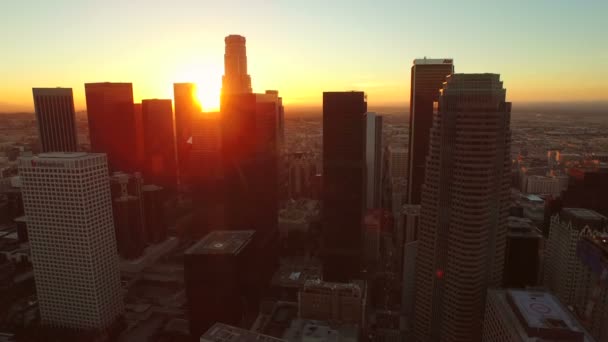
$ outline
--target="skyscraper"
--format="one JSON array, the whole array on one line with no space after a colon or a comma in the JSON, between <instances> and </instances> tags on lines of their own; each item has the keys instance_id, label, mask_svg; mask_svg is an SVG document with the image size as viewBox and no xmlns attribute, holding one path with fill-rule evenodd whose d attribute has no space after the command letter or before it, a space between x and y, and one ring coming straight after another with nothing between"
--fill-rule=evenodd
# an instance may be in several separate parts
<instances>
[{"instance_id":1,"label":"skyscraper","mask_svg":"<svg viewBox=\"0 0 608 342\"><path fill-rule=\"evenodd\" d=\"M137 160L139 142L137 138L137 125L134 113L133 92L131 83L86 83L85 88L91 150L92 152L107 153L108 165L111 171L133 172L138 171L139 167Z\"/></svg>"},{"instance_id":2,"label":"skyscraper","mask_svg":"<svg viewBox=\"0 0 608 342\"><path fill-rule=\"evenodd\" d=\"M77 151L77 137L73 97L71 88L33 88L33 93L36 116L42 150L44 152L73 152Z\"/></svg>"},{"instance_id":3,"label":"skyscraper","mask_svg":"<svg viewBox=\"0 0 608 342\"><path fill-rule=\"evenodd\" d=\"M192 143L189 165L188 182L192 187L192 197L194 209L193 218L194 223L191 233L194 238L201 238L211 231L224 228L224 205L225 198L224 194L221 149L220 115L216 112L207 112L198 116L193 120Z\"/></svg>"},{"instance_id":4,"label":"skyscraper","mask_svg":"<svg viewBox=\"0 0 608 342\"><path fill-rule=\"evenodd\" d=\"M594 232L587 230L579 242L577 248L577 253L580 263L576 269L575 297L572 305L584 324L597 341L604 341L608 340L608 326L606 323L608 320L608 232Z\"/></svg>"},{"instance_id":5,"label":"skyscraper","mask_svg":"<svg viewBox=\"0 0 608 342\"><path fill-rule=\"evenodd\" d=\"M324 279L330 281L344 281L358 274L362 253L362 218L365 205L364 189L365 183L365 114L367 110L366 95L362 92L323 92L323 163L322 252L324 256Z\"/></svg>"},{"instance_id":6,"label":"skyscraper","mask_svg":"<svg viewBox=\"0 0 608 342\"><path fill-rule=\"evenodd\" d=\"M557 214L552 217L549 234L546 244L544 259L545 261L543 279L544 285L554 293L560 300L568 305L572 305L575 297L576 274L576 270L580 265L580 261L577 257L577 245L583 236L585 231L598 232L605 231L608 226L608 218L592 210L577 208L564 208Z\"/></svg>"},{"instance_id":7,"label":"skyscraper","mask_svg":"<svg viewBox=\"0 0 608 342\"><path fill-rule=\"evenodd\" d=\"M248 266L253 255L252 241L255 235L255 231L247 230L245 231L213 231L191 247L184 254L184 270L186 294L188 304L190 327L190 332L193 337L198 338L217 321L229 324L239 324L247 308L250 290L247 285L251 270Z\"/></svg>"},{"instance_id":8,"label":"skyscraper","mask_svg":"<svg viewBox=\"0 0 608 342\"><path fill-rule=\"evenodd\" d=\"M151 99L142 101L142 111L143 121L145 158L144 177L146 183L150 183L158 185L170 191L177 191L178 177L175 137L175 130L173 112L171 100Z\"/></svg>"},{"instance_id":9,"label":"skyscraper","mask_svg":"<svg viewBox=\"0 0 608 342\"><path fill-rule=\"evenodd\" d=\"M227 229L253 229L260 233L264 231L274 234L277 228L278 220L278 124L279 106L278 97L273 94L235 94L225 96L222 104L221 123L222 169L225 183L226 221Z\"/></svg>"},{"instance_id":10,"label":"skyscraper","mask_svg":"<svg viewBox=\"0 0 608 342\"><path fill-rule=\"evenodd\" d=\"M409 122L409 136L408 189L407 203L412 204L420 204L421 198L421 191L422 185L425 180L425 169L426 157L429 151L430 133L433 120L433 105L437 100L439 96L439 92L447 76L453 73L454 68L452 59L424 59L415 59L411 71L410 111Z\"/></svg>"},{"instance_id":11,"label":"skyscraper","mask_svg":"<svg viewBox=\"0 0 608 342\"><path fill-rule=\"evenodd\" d=\"M255 159L256 147L256 94L236 94L234 95L225 95L222 102L221 115L221 146L222 168L225 183L223 193L225 197L226 223L227 229L256 229L252 226L258 224L252 219L257 215L255 207L256 201L255 185L258 180L257 176Z\"/></svg>"},{"instance_id":12,"label":"skyscraper","mask_svg":"<svg viewBox=\"0 0 608 342\"><path fill-rule=\"evenodd\" d=\"M278 174L278 192L279 200L283 201L287 200L289 192L289 180L287 160L285 145L285 127L284 108L282 98L277 90L266 90L265 94L269 95L273 95L277 97L278 104L278 138L277 136L279 173Z\"/></svg>"},{"instance_id":13,"label":"skyscraper","mask_svg":"<svg viewBox=\"0 0 608 342\"><path fill-rule=\"evenodd\" d=\"M133 259L141 256L146 245L144 230L142 196L143 179L139 173L133 175L119 172L114 172L110 178L110 186L113 205L114 223L116 233L117 245L119 254L124 258L129 259Z\"/></svg>"},{"instance_id":14,"label":"skyscraper","mask_svg":"<svg viewBox=\"0 0 608 342\"><path fill-rule=\"evenodd\" d=\"M167 225L165 221L164 210L164 190L162 187L152 184L142 186L142 201L143 205L145 237L147 242L151 244L155 244L165 240L167 236Z\"/></svg>"},{"instance_id":15,"label":"skyscraper","mask_svg":"<svg viewBox=\"0 0 608 342\"><path fill-rule=\"evenodd\" d=\"M177 149L177 157L180 176L183 176L186 172L189 159L190 144L188 142L192 135L192 131L193 119L201 113L201 107L199 102L196 97L196 84L192 83L174 83L175 127L175 137Z\"/></svg>"},{"instance_id":16,"label":"skyscraper","mask_svg":"<svg viewBox=\"0 0 608 342\"><path fill-rule=\"evenodd\" d=\"M41 153L38 157L20 158L19 165L25 209L28 220L28 230L36 288L42 323L54 326L83 330L108 328L122 312L123 307L116 241L112 218L112 208L106 156L102 154L72 153L57 153Z\"/></svg>"},{"instance_id":17,"label":"skyscraper","mask_svg":"<svg viewBox=\"0 0 608 342\"><path fill-rule=\"evenodd\" d=\"M259 203L258 214L260 214L260 227L265 227L269 232L276 233L278 227L279 183L279 165L280 151L279 124L282 107L278 92L272 93L256 94L256 128L255 133L257 181L252 182L256 187L257 199Z\"/></svg>"},{"instance_id":18,"label":"skyscraper","mask_svg":"<svg viewBox=\"0 0 608 342\"><path fill-rule=\"evenodd\" d=\"M365 114L366 125L365 130L365 140L366 176L366 205L367 209L380 208L381 192L382 150L382 116L370 112Z\"/></svg>"},{"instance_id":19,"label":"skyscraper","mask_svg":"<svg viewBox=\"0 0 608 342\"><path fill-rule=\"evenodd\" d=\"M244 94L252 92L251 85L251 78L247 73L246 39L245 37L238 35L230 35L225 38L225 48L224 63L225 71L222 80L222 96L237 94Z\"/></svg>"},{"instance_id":20,"label":"skyscraper","mask_svg":"<svg viewBox=\"0 0 608 342\"><path fill-rule=\"evenodd\" d=\"M500 286L502 278L510 196L510 112L511 104L505 101L506 92L498 74L456 74L449 77L444 85L439 98L439 112L434 115L423 189L416 271L415 332L417 341L478 341L481 337L481 324L484 308L484 295L488 287Z\"/></svg>"},{"instance_id":21,"label":"skyscraper","mask_svg":"<svg viewBox=\"0 0 608 342\"><path fill-rule=\"evenodd\" d=\"M142 108L142 103L134 103L134 113L135 129L136 145L137 165L139 165L139 172L144 165L145 158L144 143L143 121Z\"/></svg>"}]
</instances>

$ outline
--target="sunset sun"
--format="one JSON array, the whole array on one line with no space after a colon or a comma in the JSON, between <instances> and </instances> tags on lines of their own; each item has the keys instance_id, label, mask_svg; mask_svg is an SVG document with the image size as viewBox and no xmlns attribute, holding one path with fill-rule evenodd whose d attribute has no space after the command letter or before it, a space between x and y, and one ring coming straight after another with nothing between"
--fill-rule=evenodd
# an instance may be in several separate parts
<instances>
[{"instance_id":1,"label":"sunset sun","mask_svg":"<svg viewBox=\"0 0 608 342\"><path fill-rule=\"evenodd\" d=\"M197 81L197 89L196 94L194 94L201 105L203 112L210 112L219 111L220 103L220 97L221 87L220 82L215 83L211 83L202 81Z\"/></svg>"},{"instance_id":2,"label":"sunset sun","mask_svg":"<svg viewBox=\"0 0 608 342\"><path fill-rule=\"evenodd\" d=\"M220 103L221 82L223 71L223 66L220 64L217 65L212 63L204 62L197 62L184 67L177 73L176 78L182 82L194 82L197 87L196 93L193 95L201 105L203 112L210 112L219 111Z\"/></svg>"}]
</instances>

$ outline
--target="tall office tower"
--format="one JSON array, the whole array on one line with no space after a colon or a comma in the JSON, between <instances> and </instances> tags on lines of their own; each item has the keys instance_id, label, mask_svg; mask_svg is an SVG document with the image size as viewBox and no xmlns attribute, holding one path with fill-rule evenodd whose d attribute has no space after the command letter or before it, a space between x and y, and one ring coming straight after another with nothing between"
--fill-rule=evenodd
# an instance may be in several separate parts
<instances>
[{"instance_id":1,"label":"tall office tower","mask_svg":"<svg viewBox=\"0 0 608 342\"><path fill-rule=\"evenodd\" d=\"M401 146L390 145L386 150L386 171L382 171L385 175L385 182L387 182L390 199L389 203L392 209L393 221L393 231L396 237L397 255L398 260L403 260L403 246L408 242L415 241L414 237L406 240L406 222L404 220L403 207L405 203L407 188L407 174L408 150ZM415 227L411 227L412 233Z\"/></svg>"},{"instance_id":2,"label":"tall office tower","mask_svg":"<svg viewBox=\"0 0 608 342\"><path fill-rule=\"evenodd\" d=\"M422 185L425 180L425 168L426 158L429 151L430 135L433 119L434 104L438 99L440 90L448 75L453 74L454 68L452 59L415 59L411 71L410 113L409 120L409 132L408 191L407 202L410 204L421 204L421 199Z\"/></svg>"},{"instance_id":3,"label":"tall office tower","mask_svg":"<svg viewBox=\"0 0 608 342\"><path fill-rule=\"evenodd\" d=\"M141 166L136 162L140 143L137 139L137 123L134 111L132 83L86 83L85 87L89 132L91 147L92 152L106 153L110 171L116 171L131 172L138 171Z\"/></svg>"},{"instance_id":4,"label":"tall office tower","mask_svg":"<svg viewBox=\"0 0 608 342\"><path fill-rule=\"evenodd\" d=\"M193 120L192 143L190 158L190 172L188 172L188 183L191 184L193 205L195 209L193 218L194 224L191 230L191 235L195 238L201 238L211 231L220 229L224 229L224 195L221 148L220 114L207 112L198 116Z\"/></svg>"},{"instance_id":5,"label":"tall office tower","mask_svg":"<svg viewBox=\"0 0 608 342\"><path fill-rule=\"evenodd\" d=\"M112 219L112 208L106 156L102 154L72 153L57 153L42 153L36 157L20 158L19 163L19 173L21 178L25 209L28 220L28 230L37 295L42 323L59 327L87 330L108 328L122 312L123 308L116 241Z\"/></svg>"},{"instance_id":6,"label":"tall office tower","mask_svg":"<svg viewBox=\"0 0 608 342\"><path fill-rule=\"evenodd\" d=\"M136 142L136 156L137 154L136 162L140 167L140 171L144 164L145 160L144 139L143 117L142 110L142 103L135 103L134 106L135 130Z\"/></svg>"},{"instance_id":7,"label":"tall office tower","mask_svg":"<svg viewBox=\"0 0 608 342\"><path fill-rule=\"evenodd\" d=\"M277 90L266 90L265 95L275 95L278 99L278 135L277 139L279 174L278 172L279 182L278 195L280 201L287 201L289 192L288 184L289 184L288 180L289 176L285 143L285 127L284 108L282 98Z\"/></svg>"},{"instance_id":8,"label":"tall office tower","mask_svg":"<svg viewBox=\"0 0 608 342\"><path fill-rule=\"evenodd\" d=\"M196 97L196 84L192 83L174 83L175 127L175 137L177 149L177 156L179 172L180 176L185 175L188 165L190 148L191 144L188 143L192 136L193 130L192 131L193 120L200 115L202 109L199 101Z\"/></svg>"},{"instance_id":9,"label":"tall office tower","mask_svg":"<svg viewBox=\"0 0 608 342\"><path fill-rule=\"evenodd\" d=\"M347 281L358 274L362 255L362 219L365 206L365 139L365 114L367 110L366 95L362 92L323 92L323 168L322 223L323 227L322 240L322 251L324 259L324 279L330 281Z\"/></svg>"},{"instance_id":10,"label":"tall office tower","mask_svg":"<svg viewBox=\"0 0 608 342\"><path fill-rule=\"evenodd\" d=\"M388 156L387 155L388 163L388 173L391 178L407 178L408 155L408 151L405 147L390 145L387 150Z\"/></svg>"},{"instance_id":11,"label":"tall office tower","mask_svg":"<svg viewBox=\"0 0 608 342\"><path fill-rule=\"evenodd\" d=\"M481 337L481 324L484 307L484 294L488 287L500 286L502 279L510 196L510 138L510 103L505 101L506 92L498 74L456 74L447 78L439 98L439 111L433 117L422 198L416 270L415 329L416 339L420 341L478 341Z\"/></svg>"},{"instance_id":12,"label":"tall office tower","mask_svg":"<svg viewBox=\"0 0 608 342\"><path fill-rule=\"evenodd\" d=\"M239 325L248 305L254 304L249 302L248 277L250 273L249 266L249 260L252 256L252 241L256 232L248 230L246 231L213 231L203 238L184 253L184 270L186 293L188 304L190 327L190 332L193 337L199 337L216 322Z\"/></svg>"},{"instance_id":13,"label":"tall office tower","mask_svg":"<svg viewBox=\"0 0 608 342\"><path fill-rule=\"evenodd\" d=\"M378 208L380 207L381 195L382 150L382 117L374 113L366 113L365 116L366 129L365 138L366 178L366 205L367 209Z\"/></svg>"},{"instance_id":14,"label":"tall office tower","mask_svg":"<svg viewBox=\"0 0 608 342\"><path fill-rule=\"evenodd\" d=\"M417 205L406 204L402 207L400 219L404 222L402 229L398 231L398 246L403 248L398 249L401 262L403 289L402 287L401 312L409 318L413 317L415 301L416 285L415 279L416 277L416 262L419 244L418 237L418 230L420 216L421 206Z\"/></svg>"},{"instance_id":15,"label":"tall office tower","mask_svg":"<svg viewBox=\"0 0 608 342\"><path fill-rule=\"evenodd\" d=\"M277 143L278 103L276 95L266 94L240 94L225 96L222 104L221 127L222 140L221 145L222 164L225 185L226 225L228 229L253 229L262 234L268 233L273 236L276 232L278 221L278 147Z\"/></svg>"},{"instance_id":16,"label":"tall office tower","mask_svg":"<svg viewBox=\"0 0 608 342\"><path fill-rule=\"evenodd\" d=\"M36 114L36 118L43 152L74 152L78 149L74 104L72 92L72 88L33 88L34 105Z\"/></svg>"},{"instance_id":17,"label":"tall office tower","mask_svg":"<svg viewBox=\"0 0 608 342\"><path fill-rule=\"evenodd\" d=\"M134 196L129 195L126 195L113 199L113 205L114 221L116 236L118 251L121 257L128 259L136 259L142 255L145 247L145 241L143 237L143 224L142 220L140 199Z\"/></svg>"},{"instance_id":18,"label":"tall office tower","mask_svg":"<svg viewBox=\"0 0 608 342\"><path fill-rule=\"evenodd\" d=\"M581 207L591 209L605 216L608 216L608 168L604 167L601 167L588 170L573 168L569 169L571 176L567 189L561 195L564 207Z\"/></svg>"},{"instance_id":19,"label":"tall office tower","mask_svg":"<svg viewBox=\"0 0 608 342\"><path fill-rule=\"evenodd\" d=\"M278 217L278 149L277 145L278 105L278 96L271 94L237 94L224 96L221 111L221 148L224 196L225 227L229 230L249 229L256 231L255 262L252 266L256 268L260 278L272 277L277 261ZM253 285L252 291L260 293L265 283L260 281Z\"/></svg>"},{"instance_id":20,"label":"tall office tower","mask_svg":"<svg viewBox=\"0 0 608 342\"><path fill-rule=\"evenodd\" d=\"M257 178L255 158L256 140L255 136L256 128L256 94L240 94L238 95L224 95L221 106L220 120L222 169L224 178L225 219L226 228L230 230L249 229L254 229L258 222L254 222L256 201L256 196L254 187L257 183Z\"/></svg>"},{"instance_id":21,"label":"tall office tower","mask_svg":"<svg viewBox=\"0 0 608 342\"><path fill-rule=\"evenodd\" d=\"M161 186L169 191L176 191L178 184L178 176L175 137L175 131L173 111L171 100L151 99L142 101L142 110L144 133L144 144L145 158L144 177L147 183L151 183Z\"/></svg>"},{"instance_id":22,"label":"tall office tower","mask_svg":"<svg viewBox=\"0 0 608 342\"><path fill-rule=\"evenodd\" d=\"M542 236L541 231L533 225L530 219L509 216L508 221L508 230L505 254L505 262L502 286L506 288L524 288L538 286L540 275L540 260Z\"/></svg>"},{"instance_id":23,"label":"tall office tower","mask_svg":"<svg viewBox=\"0 0 608 342\"><path fill-rule=\"evenodd\" d=\"M152 184L142 186L142 199L144 220L143 218L145 234L144 234L147 242L153 244L161 242L165 240L167 236L167 225L165 221L164 210L164 201L165 195L164 190L162 187Z\"/></svg>"},{"instance_id":24,"label":"tall office tower","mask_svg":"<svg viewBox=\"0 0 608 342\"><path fill-rule=\"evenodd\" d=\"M142 197L143 178L137 173L133 175L117 172L110 177L110 185L113 204L113 213L118 251L121 256L126 259L133 259L141 256L146 245L146 241L144 233L144 227Z\"/></svg>"},{"instance_id":25,"label":"tall office tower","mask_svg":"<svg viewBox=\"0 0 608 342\"><path fill-rule=\"evenodd\" d=\"M277 97L278 105L278 144L280 153L284 153L285 135L284 109L282 98L277 90L266 90L265 95L272 95Z\"/></svg>"},{"instance_id":26,"label":"tall office tower","mask_svg":"<svg viewBox=\"0 0 608 342\"><path fill-rule=\"evenodd\" d=\"M222 96L237 94L246 94L252 92L251 85L251 78L247 73L246 38L239 35L230 35L225 38L224 73L222 80Z\"/></svg>"},{"instance_id":27,"label":"tall office tower","mask_svg":"<svg viewBox=\"0 0 608 342\"><path fill-rule=\"evenodd\" d=\"M317 167L318 157L311 153L295 152L293 153L286 154L286 164L288 191L288 198L293 199L312 198L313 192L313 184L315 175L317 175L319 171Z\"/></svg>"},{"instance_id":28,"label":"tall office tower","mask_svg":"<svg viewBox=\"0 0 608 342\"><path fill-rule=\"evenodd\" d=\"M488 291L483 326L483 342L505 341L516 342L541 341L567 341L590 342L594 340L572 314L567 307L554 296L548 292L543 291L509 290L492 289Z\"/></svg>"},{"instance_id":29,"label":"tall office tower","mask_svg":"<svg viewBox=\"0 0 608 342\"><path fill-rule=\"evenodd\" d=\"M575 288L575 294L573 306L583 323L597 341L608 341L608 312L608 232L598 233L591 233L588 229L583 238L579 242L577 248L577 253L581 266L577 268Z\"/></svg>"},{"instance_id":30,"label":"tall office tower","mask_svg":"<svg viewBox=\"0 0 608 342\"><path fill-rule=\"evenodd\" d=\"M276 92L274 93L260 94L256 94L256 121L255 138L256 154L255 152L257 174L256 181L252 182L257 189L258 213L260 216L260 227L264 227L274 234L278 228L279 194L279 167L280 149L279 124L282 107L281 101Z\"/></svg>"},{"instance_id":31,"label":"tall office tower","mask_svg":"<svg viewBox=\"0 0 608 342\"><path fill-rule=\"evenodd\" d=\"M594 211L586 209L576 208L564 208L557 214L552 217L549 234L546 244L544 258L544 272L543 279L544 285L554 293L564 304L571 305L574 301L575 294L576 272L576 268L580 266L580 262L577 257L577 245L585 230L598 231L605 231L608 226L608 219Z\"/></svg>"},{"instance_id":32,"label":"tall office tower","mask_svg":"<svg viewBox=\"0 0 608 342\"><path fill-rule=\"evenodd\" d=\"M546 197L543 212L544 216L542 227L544 235L547 235L551 222L551 218L565 207L590 209L608 217L608 168L604 167L580 168L573 167L568 169L569 179L567 189L561 193L559 197Z\"/></svg>"}]
</instances>

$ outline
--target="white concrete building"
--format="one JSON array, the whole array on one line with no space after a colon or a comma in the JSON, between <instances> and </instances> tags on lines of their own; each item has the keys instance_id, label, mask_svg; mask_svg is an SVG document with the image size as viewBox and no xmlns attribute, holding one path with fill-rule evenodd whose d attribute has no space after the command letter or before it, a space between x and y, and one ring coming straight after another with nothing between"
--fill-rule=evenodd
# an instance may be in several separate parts
<instances>
[{"instance_id":1,"label":"white concrete building","mask_svg":"<svg viewBox=\"0 0 608 342\"><path fill-rule=\"evenodd\" d=\"M53 326L84 330L95 329L104 329L114 322L123 309L120 284L119 263L112 214L108 168L105 154L70 153L58 152L41 154L36 157L20 158L19 165L25 211L28 218L28 229L33 267L42 323Z\"/></svg>"}]
</instances>

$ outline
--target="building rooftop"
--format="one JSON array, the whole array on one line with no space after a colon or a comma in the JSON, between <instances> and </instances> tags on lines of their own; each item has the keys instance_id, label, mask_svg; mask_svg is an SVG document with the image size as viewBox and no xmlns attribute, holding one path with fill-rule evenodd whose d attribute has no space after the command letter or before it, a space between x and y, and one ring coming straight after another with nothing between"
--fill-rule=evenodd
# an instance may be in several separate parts
<instances>
[{"instance_id":1,"label":"building rooftop","mask_svg":"<svg viewBox=\"0 0 608 342\"><path fill-rule=\"evenodd\" d=\"M449 58L436 58L438 59L429 58L423 57L425 58L418 59L414 59L413 64L416 65L432 65L432 64L436 65L449 64L453 64L453 59Z\"/></svg>"},{"instance_id":2,"label":"building rooftop","mask_svg":"<svg viewBox=\"0 0 608 342\"><path fill-rule=\"evenodd\" d=\"M294 259L283 259L280 266L274 275L271 282L273 286L286 287L301 287L309 280L320 280L322 277L322 266L320 261L315 259L310 260Z\"/></svg>"},{"instance_id":3,"label":"building rooftop","mask_svg":"<svg viewBox=\"0 0 608 342\"><path fill-rule=\"evenodd\" d=\"M326 342L353 341L358 341L358 327L355 325L331 325L326 322L322 321L302 319L294 319L289 328L285 333L283 337L286 341L295 342L305 341Z\"/></svg>"},{"instance_id":4,"label":"building rooftop","mask_svg":"<svg viewBox=\"0 0 608 342\"><path fill-rule=\"evenodd\" d=\"M32 89L34 94L37 95L44 95L42 96L51 95L55 95L53 96L60 95L64 96L68 95L72 95L72 88L67 88L58 87L54 88L34 88Z\"/></svg>"},{"instance_id":5,"label":"building rooftop","mask_svg":"<svg viewBox=\"0 0 608 342\"><path fill-rule=\"evenodd\" d=\"M604 216L594 211L589 209L579 208L564 208L563 211L574 217L581 219L588 220L606 220L608 219Z\"/></svg>"},{"instance_id":6,"label":"building rooftop","mask_svg":"<svg viewBox=\"0 0 608 342\"><path fill-rule=\"evenodd\" d=\"M254 230L233 231L225 231L219 230L211 232L187 250L185 254L193 255L198 254L238 254L252 239L255 232Z\"/></svg>"},{"instance_id":7,"label":"building rooftop","mask_svg":"<svg viewBox=\"0 0 608 342\"><path fill-rule=\"evenodd\" d=\"M345 283L327 282L319 280L310 280L306 281L302 290L304 292L331 292L338 291L339 293L346 294L353 297L363 297L364 289L365 285L355 282L349 283Z\"/></svg>"},{"instance_id":8,"label":"building rooftop","mask_svg":"<svg viewBox=\"0 0 608 342\"><path fill-rule=\"evenodd\" d=\"M529 337L534 337L541 341L557 340L580 341L584 341L586 333L582 326L552 294L546 292L519 290L507 290L505 294L508 305L517 318L518 322Z\"/></svg>"},{"instance_id":9,"label":"building rooftop","mask_svg":"<svg viewBox=\"0 0 608 342\"><path fill-rule=\"evenodd\" d=\"M142 191L156 191L164 189L160 186L153 184L147 184L143 186L142 187Z\"/></svg>"},{"instance_id":10,"label":"building rooftop","mask_svg":"<svg viewBox=\"0 0 608 342\"><path fill-rule=\"evenodd\" d=\"M280 339L239 328L221 323L216 323L206 332L200 338L200 342L281 342L279 341L285 342L285 340Z\"/></svg>"},{"instance_id":11,"label":"building rooftop","mask_svg":"<svg viewBox=\"0 0 608 342\"><path fill-rule=\"evenodd\" d=\"M571 221L574 227L578 229L582 229L587 226L594 230L604 230L608 224L608 218L600 214L593 210L581 208L563 208L560 213L560 218L564 220Z\"/></svg>"},{"instance_id":12,"label":"building rooftop","mask_svg":"<svg viewBox=\"0 0 608 342\"><path fill-rule=\"evenodd\" d=\"M528 218L524 218L513 216L509 216L507 222L508 232L508 236L513 237L520 237L541 238L542 236L540 232L537 227L533 224L532 220Z\"/></svg>"},{"instance_id":13,"label":"building rooftop","mask_svg":"<svg viewBox=\"0 0 608 342\"><path fill-rule=\"evenodd\" d=\"M86 156L90 154L89 153L83 152L50 152L46 153L42 153L38 154L37 158L63 158L61 159L70 158L81 158Z\"/></svg>"},{"instance_id":14,"label":"building rooftop","mask_svg":"<svg viewBox=\"0 0 608 342\"><path fill-rule=\"evenodd\" d=\"M538 195L528 194L527 195L523 195L523 197L527 200L531 202L540 203L544 203L544 200L540 197Z\"/></svg>"}]
</instances>

